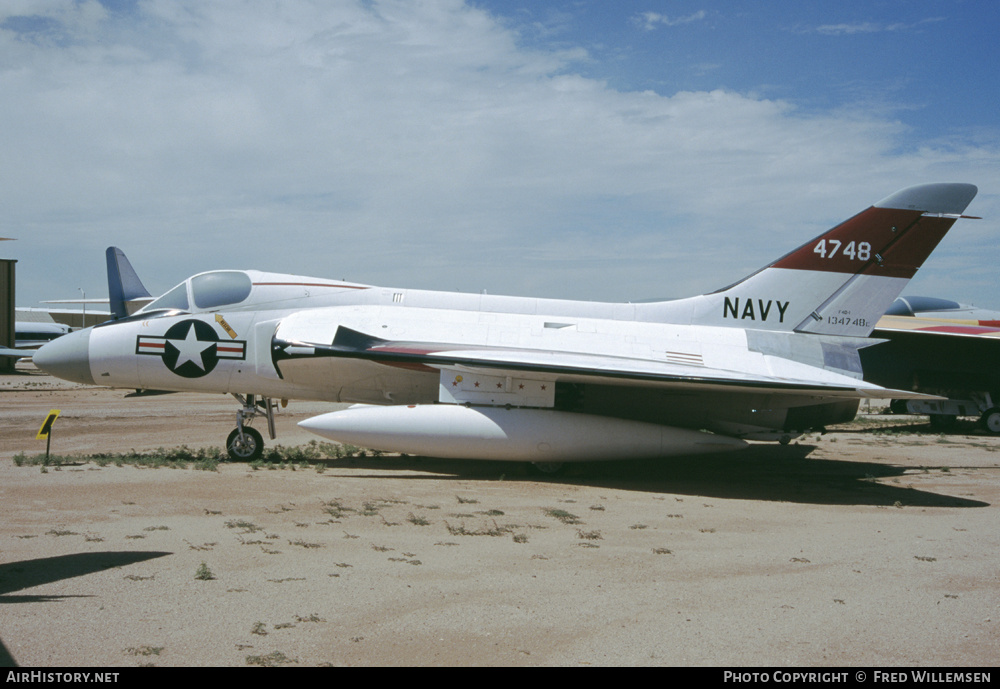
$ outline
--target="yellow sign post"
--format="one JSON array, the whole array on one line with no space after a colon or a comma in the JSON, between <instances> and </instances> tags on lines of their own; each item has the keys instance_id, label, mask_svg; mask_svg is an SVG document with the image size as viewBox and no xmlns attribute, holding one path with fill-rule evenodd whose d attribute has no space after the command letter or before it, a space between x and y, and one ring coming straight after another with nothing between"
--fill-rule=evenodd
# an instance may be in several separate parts
<instances>
[{"instance_id":1,"label":"yellow sign post","mask_svg":"<svg viewBox=\"0 0 1000 689\"><path fill-rule=\"evenodd\" d=\"M54 409L49 411L49 413L39 430L36 439L46 439L46 460L48 460L51 437L52 426L60 414L60 410Z\"/></svg>"}]
</instances>

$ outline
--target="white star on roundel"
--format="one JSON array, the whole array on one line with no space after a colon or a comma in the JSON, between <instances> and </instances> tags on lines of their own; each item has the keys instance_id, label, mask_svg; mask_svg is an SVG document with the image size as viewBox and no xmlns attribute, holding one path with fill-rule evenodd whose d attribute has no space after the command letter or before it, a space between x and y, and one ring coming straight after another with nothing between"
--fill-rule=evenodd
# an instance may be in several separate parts
<instances>
[{"instance_id":1,"label":"white star on roundel","mask_svg":"<svg viewBox=\"0 0 1000 689\"><path fill-rule=\"evenodd\" d=\"M205 341L197 339L194 323L192 322L189 327L187 334L183 340L171 339L167 341L177 349L179 354L176 362L173 367L174 371L188 361L190 361L203 370L205 370L205 366L203 362L202 353L210 347L216 344L214 341Z\"/></svg>"}]
</instances>

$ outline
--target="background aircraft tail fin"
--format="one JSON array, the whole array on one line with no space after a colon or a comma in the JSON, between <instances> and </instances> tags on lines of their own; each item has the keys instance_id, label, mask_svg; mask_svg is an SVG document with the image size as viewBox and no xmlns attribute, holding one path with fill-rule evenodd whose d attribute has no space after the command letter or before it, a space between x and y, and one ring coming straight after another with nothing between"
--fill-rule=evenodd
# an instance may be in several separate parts
<instances>
[{"instance_id":1,"label":"background aircraft tail fin","mask_svg":"<svg viewBox=\"0 0 1000 689\"><path fill-rule=\"evenodd\" d=\"M733 285L713 293L663 305L669 311L688 301L692 324L732 326L745 328L862 337L866 337L957 219L978 192L973 184L938 183L910 187L895 193Z\"/></svg>"},{"instance_id":2,"label":"background aircraft tail fin","mask_svg":"<svg viewBox=\"0 0 1000 689\"><path fill-rule=\"evenodd\" d=\"M144 286L125 255L118 247L108 247L106 251L109 297L110 306L115 319L124 318L140 308L151 300L151 296Z\"/></svg>"}]
</instances>

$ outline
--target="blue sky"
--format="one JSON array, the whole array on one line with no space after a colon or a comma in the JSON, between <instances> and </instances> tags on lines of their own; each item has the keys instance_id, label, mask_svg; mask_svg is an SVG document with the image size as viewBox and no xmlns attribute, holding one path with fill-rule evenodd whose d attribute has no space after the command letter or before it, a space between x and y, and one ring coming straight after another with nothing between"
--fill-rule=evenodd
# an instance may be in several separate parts
<instances>
[{"instance_id":1,"label":"blue sky","mask_svg":"<svg viewBox=\"0 0 1000 689\"><path fill-rule=\"evenodd\" d=\"M731 89L760 98L790 99L801 112L819 113L841 107L880 108L900 118L922 138L951 134L952 130L996 126L997 70L990 68L997 54L994 37L999 11L987 2L748 2L623 2L476 2L507 21L531 47L543 50L583 48L589 57L578 65L581 74L608 82L611 87L623 91L650 90L667 97L679 91Z\"/></svg>"},{"instance_id":2,"label":"blue sky","mask_svg":"<svg viewBox=\"0 0 1000 689\"><path fill-rule=\"evenodd\" d=\"M123 248L151 292L160 293L194 272L218 268L254 268L396 286L601 300L634 300L692 295L725 286L899 188L923 182L964 181L980 186L969 212L985 219L957 224L907 290L1000 309L1000 134L995 3L958 1L776 2L367 1L262 2L171 0L6 0L0 10L0 235L19 239L0 244L0 256L18 259L18 304L106 293L103 253L108 244Z\"/></svg>"}]
</instances>

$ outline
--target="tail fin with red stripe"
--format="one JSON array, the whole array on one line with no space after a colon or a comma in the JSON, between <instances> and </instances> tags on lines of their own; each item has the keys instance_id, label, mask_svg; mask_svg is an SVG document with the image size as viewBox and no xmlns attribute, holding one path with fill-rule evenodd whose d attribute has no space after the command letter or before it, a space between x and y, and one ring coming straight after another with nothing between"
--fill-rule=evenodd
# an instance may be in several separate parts
<instances>
[{"instance_id":1,"label":"tail fin with red stripe","mask_svg":"<svg viewBox=\"0 0 1000 689\"><path fill-rule=\"evenodd\" d=\"M940 183L915 186L900 190L730 287L707 295L660 305L670 321L680 310L689 310L691 324L735 326L745 328L866 337L874 326L975 196L978 188L964 183Z\"/></svg>"}]
</instances>

